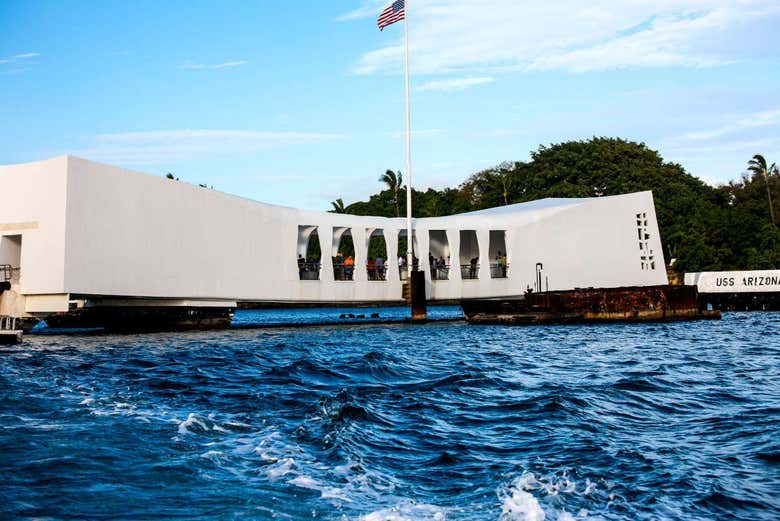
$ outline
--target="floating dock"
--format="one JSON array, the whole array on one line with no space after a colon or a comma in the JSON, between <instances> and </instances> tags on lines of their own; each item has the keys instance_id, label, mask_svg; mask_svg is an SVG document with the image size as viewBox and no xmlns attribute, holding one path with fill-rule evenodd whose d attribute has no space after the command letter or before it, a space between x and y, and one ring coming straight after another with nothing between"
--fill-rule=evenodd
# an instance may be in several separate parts
<instances>
[{"instance_id":1,"label":"floating dock","mask_svg":"<svg viewBox=\"0 0 780 521\"><path fill-rule=\"evenodd\" d=\"M662 285L658 286L607 288L591 288L526 294L520 297L511 299L478 299L461 301L461 305L468 322L475 324L499 324L512 325L664 321L711 319L720 319L720 311L703 311L699 308L697 287L693 286L679 286Z\"/></svg>"}]
</instances>

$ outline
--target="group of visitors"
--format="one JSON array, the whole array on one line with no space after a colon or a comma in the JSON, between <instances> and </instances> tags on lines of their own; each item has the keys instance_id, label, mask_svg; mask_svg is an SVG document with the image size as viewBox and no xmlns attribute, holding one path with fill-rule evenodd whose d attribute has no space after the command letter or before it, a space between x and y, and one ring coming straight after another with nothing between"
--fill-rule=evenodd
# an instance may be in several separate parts
<instances>
[{"instance_id":1,"label":"group of visitors","mask_svg":"<svg viewBox=\"0 0 780 521\"><path fill-rule=\"evenodd\" d=\"M355 259L351 254L345 257L340 250L332 259L335 280L339 281L354 280ZM302 254L298 254L299 280L318 280L321 267L320 258L305 258ZM368 280L377 281L386 281L388 262L380 255L376 257L369 257L366 264ZM445 280L449 279L450 258L441 256L437 259L429 253L429 262L432 280ZM406 256L398 255L398 265L402 280L406 278L408 262ZM476 278L476 267L477 257L471 260L470 278ZM413 260L413 270L417 271L419 267L419 259L415 256Z\"/></svg>"},{"instance_id":2,"label":"group of visitors","mask_svg":"<svg viewBox=\"0 0 780 521\"><path fill-rule=\"evenodd\" d=\"M345 256L339 251L332 259L334 271L334 279L339 281L353 280L354 274L355 261L352 255ZM299 280L318 280L321 266L320 259L311 258L307 259L302 254L298 254ZM429 252L429 263L431 275L431 280L449 280L450 258L441 256L437 259ZM387 261L380 255L375 258L369 257L366 265L367 269L368 280L377 281L386 281ZM506 254L498 251L491 266L492 278L506 278L508 265ZM462 266L462 278L477 279L479 257L472 257L468 265ZM398 262L402 280L406 277L407 258L399 254ZM419 259L414 257L414 271L418 269Z\"/></svg>"},{"instance_id":3,"label":"group of visitors","mask_svg":"<svg viewBox=\"0 0 780 521\"><path fill-rule=\"evenodd\" d=\"M333 256L334 279L340 281L349 280L353 280L354 268L355 263L354 259L350 254L345 258L340 250L334 258Z\"/></svg>"},{"instance_id":4,"label":"group of visitors","mask_svg":"<svg viewBox=\"0 0 780 521\"><path fill-rule=\"evenodd\" d=\"M399 272L401 280L406 280L408 273L408 262L407 257L403 255L399 255L398 260ZM415 256L413 256L413 271L417 271L419 268L419 259Z\"/></svg>"},{"instance_id":5,"label":"group of visitors","mask_svg":"<svg viewBox=\"0 0 780 521\"><path fill-rule=\"evenodd\" d=\"M384 258L382 256L378 256L375 258L369 257L367 264L368 280L386 280L386 266Z\"/></svg>"},{"instance_id":6,"label":"group of visitors","mask_svg":"<svg viewBox=\"0 0 780 521\"><path fill-rule=\"evenodd\" d=\"M448 280L450 263L449 260L449 255L446 261L442 255L437 259L429 252L429 263L431 275L431 280Z\"/></svg>"},{"instance_id":7,"label":"group of visitors","mask_svg":"<svg viewBox=\"0 0 780 521\"><path fill-rule=\"evenodd\" d=\"M310 259L304 258L302 254L298 254L298 260L297 258L299 273L299 280L318 280L319 276L320 264L319 259Z\"/></svg>"}]
</instances>

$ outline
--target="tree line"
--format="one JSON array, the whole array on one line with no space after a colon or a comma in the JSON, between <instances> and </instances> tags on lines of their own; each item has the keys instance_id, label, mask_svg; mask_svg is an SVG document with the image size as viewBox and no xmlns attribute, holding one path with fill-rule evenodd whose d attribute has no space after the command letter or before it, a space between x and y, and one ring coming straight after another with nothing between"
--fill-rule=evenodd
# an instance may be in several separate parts
<instances>
[{"instance_id":1,"label":"tree line","mask_svg":"<svg viewBox=\"0 0 780 521\"><path fill-rule=\"evenodd\" d=\"M595 137L587 141L572 141L539 147L527 162L505 162L473 174L456 188L413 190L413 216L418 217L443 216L546 198L597 197L649 190L653 192L666 262L675 261L671 267L678 272L780 268L780 230L775 202L780 194L780 174L775 164L769 164L763 156L757 155L749 160L746 171L739 179L714 187L689 174L680 164L664 161L660 154L643 144L616 138ZM333 202L332 212L393 217L404 216L407 212L402 173L389 170L378 179L384 187L366 201L359 201L346 205L340 198Z\"/></svg>"}]
</instances>

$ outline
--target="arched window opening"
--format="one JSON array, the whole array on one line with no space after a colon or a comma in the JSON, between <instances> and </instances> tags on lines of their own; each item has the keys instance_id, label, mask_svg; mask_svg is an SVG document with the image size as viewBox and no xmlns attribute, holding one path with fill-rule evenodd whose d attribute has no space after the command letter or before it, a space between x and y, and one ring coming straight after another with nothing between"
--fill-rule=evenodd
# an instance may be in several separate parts
<instances>
[{"instance_id":1,"label":"arched window opening","mask_svg":"<svg viewBox=\"0 0 780 521\"><path fill-rule=\"evenodd\" d=\"M459 259L461 270L461 278L464 280L473 280L478 279L479 269L479 247L476 230L460 230L460 244Z\"/></svg>"},{"instance_id":2,"label":"arched window opening","mask_svg":"<svg viewBox=\"0 0 780 521\"><path fill-rule=\"evenodd\" d=\"M448 241L446 231L442 230L429 230L429 247L428 260L430 268L431 280L448 280L450 267L450 250Z\"/></svg>"},{"instance_id":3,"label":"arched window opening","mask_svg":"<svg viewBox=\"0 0 780 521\"><path fill-rule=\"evenodd\" d=\"M299 226L298 232L297 251L297 258L299 277L300 280L319 280L320 276L321 258L321 250L317 228L316 226Z\"/></svg>"},{"instance_id":4,"label":"arched window opening","mask_svg":"<svg viewBox=\"0 0 780 521\"><path fill-rule=\"evenodd\" d=\"M334 273L334 279L337 281L352 281L354 276L355 258L355 250L352 236L351 229L346 227L335 227L333 233L333 257L332 257Z\"/></svg>"},{"instance_id":5,"label":"arched window opening","mask_svg":"<svg viewBox=\"0 0 780 521\"><path fill-rule=\"evenodd\" d=\"M398 244L398 249L397 253L398 257L399 274L402 281L407 280L408 276L407 247L408 243L406 230L399 231ZM413 240L412 247L414 262L413 268L415 271L419 269L418 246L417 242L416 231L413 231Z\"/></svg>"},{"instance_id":6,"label":"arched window opening","mask_svg":"<svg viewBox=\"0 0 780 521\"><path fill-rule=\"evenodd\" d=\"M506 232L503 230L491 230L489 236L489 254L491 261L490 268L491 278L506 278L508 270L508 256L506 244Z\"/></svg>"},{"instance_id":7,"label":"arched window opening","mask_svg":"<svg viewBox=\"0 0 780 521\"><path fill-rule=\"evenodd\" d=\"M9 282L13 284L19 283L21 259L22 235L8 235L6 236L0 236L0 283L5 282Z\"/></svg>"},{"instance_id":8,"label":"arched window opening","mask_svg":"<svg viewBox=\"0 0 780 521\"><path fill-rule=\"evenodd\" d=\"M383 230L381 229L366 229L366 236L368 237L367 252L367 261L366 265L368 280L373 281L382 281L386 280L387 261L387 246Z\"/></svg>"}]
</instances>

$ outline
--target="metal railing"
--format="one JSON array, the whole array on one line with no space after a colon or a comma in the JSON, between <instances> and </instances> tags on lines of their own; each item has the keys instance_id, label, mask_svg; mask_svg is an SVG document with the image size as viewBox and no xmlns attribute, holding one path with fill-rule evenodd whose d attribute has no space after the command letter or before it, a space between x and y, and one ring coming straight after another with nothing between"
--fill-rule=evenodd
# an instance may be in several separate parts
<instances>
[{"instance_id":1,"label":"metal railing","mask_svg":"<svg viewBox=\"0 0 780 521\"><path fill-rule=\"evenodd\" d=\"M17 328L17 320L21 320L16 317L6 316L0 316L0 331L15 331L21 328L21 323L19 323Z\"/></svg>"},{"instance_id":2,"label":"metal railing","mask_svg":"<svg viewBox=\"0 0 780 521\"><path fill-rule=\"evenodd\" d=\"M478 279L479 271L479 264L475 263L469 264L461 264L461 278L464 280L474 280Z\"/></svg>"},{"instance_id":3,"label":"metal railing","mask_svg":"<svg viewBox=\"0 0 780 521\"><path fill-rule=\"evenodd\" d=\"M20 267L14 267L9 264L2 264L0 267L0 280L6 282L18 283L20 275Z\"/></svg>"},{"instance_id":4,"label":"metal railing","mask_svg":"<svg viewBox=\"0 0 780 521\"><path fill-rule=\"evenodd\" d=\"M435 281L438 280L449 280L449 276L450 266L449 264L439 267L431 266L431 280Z\"/></svg>"},{"instance_id":5,"label":"metal railing","mask_svg":"<svg viewBox=\"0 0 780 521\"><path fill-rule=\"evenodd\" d=\"M385 264L379 265L375 263L368 263L366 264L368 280L371 281L386 281L386 276L387 268Z\"/></svg>"},{"instance_id":6,"label":"metal railing","mask_svg":"<svg viewBox=\"0 0 780 521\"><path fill-rule=\"evenodd\" d=\"M315 261L307 261L298 263L299 275L300 280L319 280L320 271L321 267L320 263Z\"/></svg>"},{"instance_id":7,"label":"metal railing","mask_svg":"<svg viewBox=\"0 0 780 521\"><path fill-rule=\"evenodd\" d=\"M352 281L354 276L354 264L340 263L334 263L333 267L334 273L334 279L337 281Z\"/></svg>"},{"instance_id":8,"label":"metal railing","mask_svg":"<svg viewBox=\"0 0 780 521\"><path fill-rule=\"evenodd\" d=\"M491 263L490 266L491 278L507 278L507 276L509 265L500 261L499 263Z\"/></svg>"}]
</instances>

